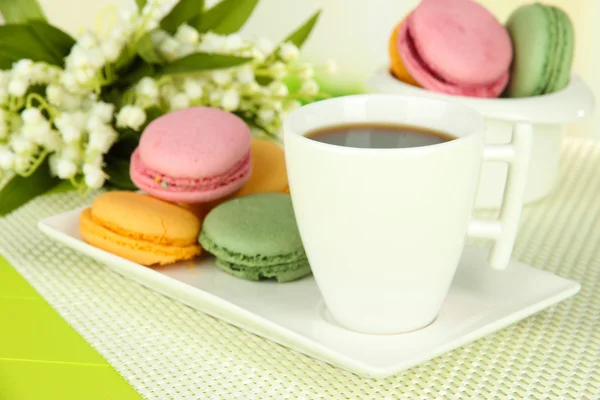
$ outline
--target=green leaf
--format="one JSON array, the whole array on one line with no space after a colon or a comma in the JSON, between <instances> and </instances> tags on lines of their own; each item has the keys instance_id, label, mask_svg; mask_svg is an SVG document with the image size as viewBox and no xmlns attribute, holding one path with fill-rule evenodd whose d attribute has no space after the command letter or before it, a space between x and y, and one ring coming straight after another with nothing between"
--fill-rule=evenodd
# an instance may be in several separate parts
<instances>
[{"instance_id":1,"label":"green leaf","mask_svg":"<svg viewBox=\"0 0 600 400\"><path fill-rule=\"evenodd\" d=\"M165 62L164 58L157 52L154 46L151 35L152 35L152 30L143 35L138 41L136 45L136 51L139 56L145 61L150 64L161 64Z\"/></svg>"},{"instance_id":2,"label":"green leaf","mask_svg":"<svg viewBox=\"0 0 600 400\"><path fill-rule=\"evenodd\" d=\"M196 26L199 32L204 32L211 31L218 34L231 34L237 32L246 22L258 4L258 0L223 0L217 4L202 15L202 18Z\"/></svg>"},{"instance_id":3,"label":"green leaf","mask_svg":"<svg viewBox=\"0 0 600 400\"><path fill-rule=\"evenodd\" d=\"M154 106L145 110L146 114L146 120L145 124L143 128L145 128L150 122L166 113L159 108L155 106Z\"/></svg>"},{"instance_id":4,"label":"green leaf","mask_svg":"<svg viewBox=\"0 0 600 400\"><path fill-rule=\"evenodd\" d=\"M160 27L164 30L170 33L174 33L180 25L191 20L194 20L197 16L201 15L204 9L204 0L180 0L164 18L160 21Z\"/></svg>"},{"instance_id":5,"label":"green leaf","mask_svg":"<svg viewBox=\"0 0 600 400\"><path fill-rule=\"evenodd\" d=\"M71 37L60 30L44 22L38 21L27 24L13 24L0 26L0 53L2 56L2 65L11 64L21 59L26 58L36 61L40 61L63 67L64 61L64 57L69 53L72 46L75 42Z\"/></svg>"},{"instance_id":6,"label":"green leaf","mask_svg":"<svg viewBox=\"0 0 600 400\"><path fill-rule=\"evenodd\" d=\"M251 61L251 58L247 58L234 56L206 53L195 53L182 58L158 68L156 74L157 76L196 72L200 71L227 68L237 66Z\"/></svg>"},{"instance_id":7,"label":"green leaf","mask_svg":"<svg viewBox=\"0 0 600 400\"><path fill-rule=\"evenodd\" d=\"M61 60L60 66L64 64L64 59L70 52L76 41L69 35L63 31L47 23L39 21L31 21L28 25L38 39L56 58Z\"/></svg>"},{"instance_id":8,"label":"green leaf","mask_svg":"<svg viewBox=\"0 0 600 400\"><path fill-rule=\"evenodd\" d=\"M55 186L47 192L45 193L48 194L52 194L63 193L76 190L77 188L68 180L64 180L59 182L59 184Z\"/></svg>"},{"instance_id":9,"label":"green leaf","mask_svg":"<svg viewBox=\"0 0 600 400\"><path fill-rule=\"evenodd\" d=\"M0 0L0 12L4 18L5 23L10 24L27 22L31 20L46 20L42 10L37 0Z\"/></svg>"},{"instance_id":10,"label":"green leaf","mask_svg":"<svg viewBox=\"0 0 600 400\"><path fill-rule=\"evenodd\" d=\"M300 48L307 39L312 31L318 20L321 13L321 11L318 11L302 25L288 36L284 39L282 43L290 42Z\"/></svg>"},{"instance_id":11,"label":"green leaf","mask_svg":"<svg viewBox=\"0 0 600 400\"><path fill-rule=\"evenodd\" d=\"M0 216L3 216L20 207L31 200L47 192L58 184L60 180L50 175L49 167L46 159L37 169L33 174L26 178L16 175L8 181L6 185L0 189Z\"/></svg>"},{"instance_id":12,"label":"green leaf","mask_svg":"<svg viewBox=\"0 0 600 400\"><path fill-rule=\"evenodd\" d=\"M139 10L141 11L143 9L147 2L147 0L135 0Z\"/></svg>"},{"instance_id":13,"label":"green leaf","mask_svg":"<svg viewBox=\"0 0 600 400\"><path fill-rule=\"evenodd\" d=\"M108 181L113 185L121 189L136 190L137 188L131 180L129 172L130 162L128 161L117 159L113 159L106 165L105 171L109 177Z\"/></svg>"}]
</instances>

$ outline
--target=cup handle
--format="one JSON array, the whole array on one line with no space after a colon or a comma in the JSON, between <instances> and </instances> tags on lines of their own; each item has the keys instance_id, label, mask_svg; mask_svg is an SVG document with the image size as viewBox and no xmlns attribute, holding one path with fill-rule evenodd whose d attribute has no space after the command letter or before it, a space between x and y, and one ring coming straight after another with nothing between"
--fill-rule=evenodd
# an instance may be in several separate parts
<instances>
[{"instance_id":1,"label":"cup handle","mask_svg":"<svg viewBox=\"0 0 600 400\"><path fill-rule=\"evenodd\" d=\"M488 262L491 267L498 270L504 270L510 261L515 241L523 204L523 199L526 186L531 153L533 128L530 123L518 122L513 125L512 141L508 144L496 145L484 145L483 161L504 162L508 163L508 170L504 194L498 220L472 220L469 225L468 235L476 237L491 239L495 241L488 257Z\"/></svg>"}]
</instances>

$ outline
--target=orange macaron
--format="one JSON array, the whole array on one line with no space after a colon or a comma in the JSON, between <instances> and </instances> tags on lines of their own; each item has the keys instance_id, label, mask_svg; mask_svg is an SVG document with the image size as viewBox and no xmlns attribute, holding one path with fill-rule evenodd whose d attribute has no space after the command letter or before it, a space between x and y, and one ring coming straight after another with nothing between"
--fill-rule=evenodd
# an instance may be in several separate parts
<instances>
[{"instance_id":1,"label":"orange macaron","mask_svg":"<svg viewBox=\"0 0 600 400\"><path fill-rule=\"evenodd\" d=\"M200 219L190 211L173 204L136 192L115 191L102 194L95 199L91 207L83 210L80 216L80 232L83 239L89 244L129 260L144 265L166 265L178 261L191 259L202 253L197 241L201 226Z\"/></svg>"},{"instance_id":2,"label":"orange macaron","mask_svg":"<svg viewBox=\"0 0 600 400\"><path fill-rule=\"evenodd\" d=\"M393 75L398 79L406 83L410 84L414 86L420 86L414 78L409 74L399 53L398 46L398 35L405 21L405 19L396 25L389 39L388 44L388 49L390 60L390 70Z\"/></svg>"}]
</instances>

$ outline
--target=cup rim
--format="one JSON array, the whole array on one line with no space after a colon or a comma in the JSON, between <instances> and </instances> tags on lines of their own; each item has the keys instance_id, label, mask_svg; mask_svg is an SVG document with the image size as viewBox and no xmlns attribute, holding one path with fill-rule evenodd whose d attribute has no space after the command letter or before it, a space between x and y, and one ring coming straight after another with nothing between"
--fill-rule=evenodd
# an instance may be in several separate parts
<instances>
[{"instance_id":1,"label":"cup rim","mask_svg":"<svg viewBox=\"0 0 600 400\"><path fill-rule=\"evenodd\" d=\"M344 153L353 154L359 153L364 154L370 153L387 154L387 155L399 153L407 154L412 153L426 153L436 151L461 145L465 141L478 136L483 140L486 128L485 117L474 108L450 100L442 99L438 99L421 96L399 94L377 93L366 93L334 97L305 105L294 111L284 118L282 126L284 139L284 148L287 137L292 137L305 143L322 149ZM475 118L479 119L479 126L468 133L457 137L452 140L444 142L416 147L394 148L363 148L343 146L321 142L306 137L306 133L300 133L292 127L293 119L304 113L308 112L326 103L350 101L366 98L378 98L382 99L386 98L408 100L417 100L421 102L450 105L470 114ZM363 121L366 123L378 123L376 119ZM321 126L324 127L336 125L334 124Z\"/></svg>"}]
</instances>

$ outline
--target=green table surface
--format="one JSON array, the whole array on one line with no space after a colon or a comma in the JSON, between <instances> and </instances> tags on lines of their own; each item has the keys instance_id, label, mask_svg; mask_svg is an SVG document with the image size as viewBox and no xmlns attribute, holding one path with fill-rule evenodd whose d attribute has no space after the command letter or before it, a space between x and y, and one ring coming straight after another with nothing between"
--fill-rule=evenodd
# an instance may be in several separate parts
<instances>
[{"instance_id":1,"label":"green table surface","mask_svg":"<svg viewBox=\"0 0 600 400\"><path fill-rule=\"evenodd\" d=\"M139 394L73 329L64 321L4 258L0 257L0 400L121 400L140 399Z\"/></svg>"}]
</instances>

